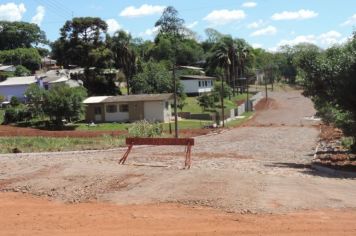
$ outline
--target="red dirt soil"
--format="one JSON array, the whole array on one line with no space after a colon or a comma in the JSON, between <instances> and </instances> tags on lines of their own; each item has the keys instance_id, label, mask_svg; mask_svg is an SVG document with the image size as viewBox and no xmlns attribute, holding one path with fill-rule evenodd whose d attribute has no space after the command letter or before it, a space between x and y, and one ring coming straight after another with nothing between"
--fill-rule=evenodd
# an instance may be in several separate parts
<instances>
[{"instance_id":1,"label":"red dirt soil","mask_svg":"<svg viewBox=\"0 0 356 236\"><path fill-rule=\"evenodd\" d=\"M305 211L294 213L271 215L264 214L256 215L249 214L245 215L224 213L220 211L206 208L195 208L174 204L136 205L129 205L121 206L102 203L85 203L73 205L68 205L61 203L14 193L1 193L0 198L0 235L50 235L54 236L61 235L190 235L312 235L316 236L335 235L356 235L356 210L335 210Z\"/></svg>"}]
</instances>

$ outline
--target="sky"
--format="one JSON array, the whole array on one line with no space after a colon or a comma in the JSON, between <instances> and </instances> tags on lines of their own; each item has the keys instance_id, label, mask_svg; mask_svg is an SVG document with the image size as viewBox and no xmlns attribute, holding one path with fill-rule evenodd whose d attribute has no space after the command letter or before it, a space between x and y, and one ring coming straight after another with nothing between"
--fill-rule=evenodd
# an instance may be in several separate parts
<instances>
[{"instance_id":1,"label":"sky","mask_svg":"<svg viewBox=\"0 0 356 236\"><path fill-rule=\"evenodd\" d=\"M190 0L169 1L159 0L138 0L134 1L120 0L29 0L13 1L0 0L0 20L13 21L24 21L38 24L45 32L49 40L54 41L59 37L59 31L66 21L74 17L90 16L99 17L106 21L109 27L108 33L112 34L115 30L122 29L131 33L133 37L140 37L144 39L153 39L157 30L153 27L166 6L173 6L178 10L179 16L185 20L185 25L197 33L199 41L207 38L204 32L205 28L213 28L224 34L229 34L237 38L243 38L255 48L260 47L274 52L281 46L286 44L293 45L303 42L313 43L323 48L327 48L337 43L345 42L356 28L356 0L220 0L216 1Z\"/></svg>"}]
</instances>

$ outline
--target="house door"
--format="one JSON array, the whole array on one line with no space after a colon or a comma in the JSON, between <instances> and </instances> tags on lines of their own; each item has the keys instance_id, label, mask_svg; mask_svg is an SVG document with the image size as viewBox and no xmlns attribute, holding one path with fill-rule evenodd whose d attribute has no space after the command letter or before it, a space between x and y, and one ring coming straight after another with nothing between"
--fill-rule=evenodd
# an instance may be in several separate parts
<instances>
[{"instance_id":1,"label":"house door","mask_svg":"<svg viewBox=\"0 0 356 236\"><path fill-rule=\"evenodd\" d=\"M94 107L94 121L97 122L101 122L102 120L102 108L100 107Z\"/></svg>"}]
</instances>

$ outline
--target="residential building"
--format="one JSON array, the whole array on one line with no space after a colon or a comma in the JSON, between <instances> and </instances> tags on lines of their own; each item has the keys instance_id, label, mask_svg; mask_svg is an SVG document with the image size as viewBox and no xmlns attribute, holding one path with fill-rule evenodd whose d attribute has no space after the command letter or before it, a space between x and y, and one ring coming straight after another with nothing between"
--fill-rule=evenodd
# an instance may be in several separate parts
<instances>
[{"instance_id":1,"label":"residential building","mask_svg":"<svg viewBox=\"0 0 356 236\"><path fill-rule=\"evenodd\" d=\"M0 64L0 72L15 72L16 68L14 65L4 65Z\"/></svg>"},{"instance_id":2,"label":"residential building","mask_svg":"<svg viewBox=\"0 0 356 236\"><path fill-rule=\"evenodd\" d=\"M152 122L168 122L171 117L171 105L173 97L173 94L140 94L136 95L110 96L101 96L89 97L82 102L86 105L86 122L131 122L141 120L146 120Z\"/></svg>"},{"instance_id":3,"label":"residential building","mask_svg":"<svg viewBox=\"0 0 356 236\"><path fill-rule=\"evenodd\" d=\"M199 95L203 93L207 93L212 91L214 85L214 81L218 78L202 75L184 75L180 77L180 80L184 88L184 93L191 96L195 95Z\"/></svg>"}]
</instances>

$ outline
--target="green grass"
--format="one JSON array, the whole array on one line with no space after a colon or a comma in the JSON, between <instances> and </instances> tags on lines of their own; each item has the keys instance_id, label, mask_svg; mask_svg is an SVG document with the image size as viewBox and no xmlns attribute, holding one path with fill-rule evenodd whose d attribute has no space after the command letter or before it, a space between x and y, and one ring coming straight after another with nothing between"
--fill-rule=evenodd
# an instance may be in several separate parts
<instances>
[{"instance_id":1,"label":"green grass","mask_svg":"<svg viewBox=\"0 0 356 236\"><path fill-rule=\"evenodd\" d=\"M187 97L185 100L186 105L184 106L182 111L185 112L189 112L193 114L208 113L210 112L203 111L202 107L200 106L198 102L197 97Z\"/></svg>"},{"instance_id":2,"label":"green grass","mask_svg":"<svg viewBox=\"0 0 356 236\"><path fill-rule=\"evenodd\" d=\"M0 153L12 153L15 148L16 148L22 152L40 152L63 151L84 150L105 149L118 147L124 145L123 137L104 136L96 138L60 138L38 137L24 137L18 136L16 137L0 137Z\"/></svg>"},{"instance_id":3,"label":"green grass","mask_svg":"<svg viewBox=\"0 0 356 236\"><path fill-rule=\"evenodd\" d=\"M228 127L236 127L240 125L249 119L253 114L253 112L246 112L241 115L245 117L241 119L237 119L229 121L226 125Z\"/></svg>"}]
</instances>

